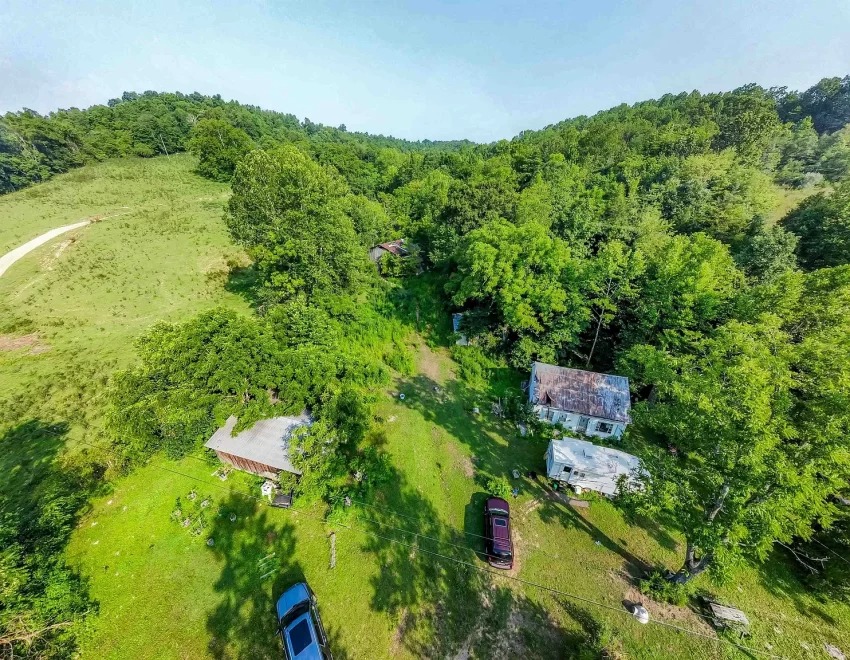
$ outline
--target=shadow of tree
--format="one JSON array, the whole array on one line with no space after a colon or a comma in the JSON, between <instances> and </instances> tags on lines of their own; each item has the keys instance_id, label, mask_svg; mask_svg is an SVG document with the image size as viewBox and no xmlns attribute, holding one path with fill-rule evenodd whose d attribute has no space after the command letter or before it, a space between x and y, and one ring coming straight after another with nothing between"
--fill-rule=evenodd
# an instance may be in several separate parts
<instances>
[{"instance_id":1,"label":"shadow of tree","mask_svg":"<svg viewBox=\"0 0 850 660\"><path fill-rule=\"evenodd\" d=\"M614 540L562 499L561 495L547 490L545 502L538 510L541 520L548 522L556 518L561 524L583 531L608 550L620 556L624 561L623 569L630 575L641 575L652 569L651 564L633 554L622 544Z\"/></svg>"},{"instance_id":2,"label":"shadow of tree","mask_svg":"<svg viewBox=\"0 0 850 660\"><path fill-rule=\"evenodd\" d=\"M291 584L305 579L298 563L292 560L295 549L294 527L290 523L274 524L268 519L268 512L261 509L256 501L232 493L221 505L208 534L215 544L208 550L224 564L213 589L222 596L219 604L207 615L207 628L211 638L208 647L210 654L216 658L280 658L282 654L275 613L276 598Z\"/></svg>"},{"instance_id":3,"label":"shadow of tree","mask_svg":"<svg viewBox=\"0 0 850 660\"><path fill-rule=\"evenodd\" d=\"M253 308L258 308L262 301L261 296L262 283L258 273L253 266L231 268L224 286L225 290L241 297Z\"/></svg>"},{"instance_id":4,"label":"shadow of tree","mask_svg":"<svg viewBox=\"0 0 850 660\"><path fill-rule=\"evenodd\" d=\"M517 592L506 586L493 584L486 595L485 602L477 629L473 630L465 648L476 658L533 658L548 659L576 657L574 653L582 647L585 641L583 636L565 630L552 616L550 612L543 604Z\"/></svg>"},{"instance_id":5,"label":"shadow of tree","mask_svg":"<svg viewBox=\"0 0 850 660\"><path fill-rule=\"evenodd\" d=\"M431 504L406 482L403 476L396 472L379 495L380 504L393 510L372 508L362 514L361 523L371 532L363 548L376 556L382 570L370 580L373 591L371 605L376 611L387 612L398 621L390 654L395 655L403 649L418 657L445 657L458 651L476 625L482 608L482 597L488 586L487 574L473 567L478 557L475 547L468 546L463 534L440 523L438 513ZM398 517L393 511L404 511L405 518Z\"/></svg>"},{"instance_id":6,"label":"shadow of tree","mask_svg":"<svg viewBox=\"0 0 850 660\"><path fill-rule=\"evenodd\" d=\"M773 595L780 598L789 600L800 615L807 619L815 618L832 627L836 626L840 623L824 608L819 605L811 596L815 596L810 587L801 578L799 573L791 558L780 548L774 548L770 556L759 568L758 575L763 586Z\"/></svg>"},{"instance_id":7,"label":"shadow of tree","mask_svg":"<svg viewBox=\"0 0 850 660\"><path fill-rule=\"evenodd\" d=\"M29 420L6 431L0 438L0 537L0 551L3 559L0 582L0 638L11 639L0 650L9 651L11 656L42 657L69 657L75 653L77 625L87 613L97 611L97 604L89 599L87 581L65 563L64 550L81 516L85 511L95 484L78 472L64 467L61 458L69 428L65 422L49 424L41 420ZM35 631L44 631L27 640L25 636Z\"/></svg>"}]
</instances>

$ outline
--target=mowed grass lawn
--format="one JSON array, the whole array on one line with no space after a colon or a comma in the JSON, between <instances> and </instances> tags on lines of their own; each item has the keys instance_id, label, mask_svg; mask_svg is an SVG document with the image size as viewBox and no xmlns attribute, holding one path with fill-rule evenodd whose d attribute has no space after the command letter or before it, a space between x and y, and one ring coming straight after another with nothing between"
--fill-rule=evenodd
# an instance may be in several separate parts
<instances>
[{"instance_id":1,"label":"mowed grass lawn","mask_svg":"<svg viewBox=\"0 0 850 660\"><path fill-rule=\"evenodd\" d=\"M239 475L224 483L212 477L213 467L200 457L146 467L115 484L114 491L96 501L72 540L69 556L87 577L100 609L82 649L82 657L280 657L273 610L274 597L293 581L306 578L316 592L335 654L343 658L422 657L570 657L581 642L602 625L614 648L633 658L702 658L745 657L736 648L714 638L713 630L691 610L645 601L653 618L709 637L692 636L654 623L643 627L624 612L623 601L641 599L630 578L645 564L676 566L681 554L681 539L649 521L627 521L611 502L595 499L587 509L573 508L526 475L529 470L542 471L546 440L523 437L482 408L480 416L471 414L471 399L452 373L453 364L442 349L433 351L418 344L418 376L398 379L381 397L373 439L391 454L394 474L372 501L355 505L343 516L324 523L320 506L277 511L249 496L259 497L257 484ZM784 657L822 657L824 641L849 647L848 607L821 604L807 595L787 566L777 559L763 573L743 569L728 586L710 590L750 614L754 630L746 645ZM517 564L512 572L489 574L479 556L483 484L490 475L508 475L519 469L519 496L512 501ZM200 536L193 536L170 518L177 497L185 498L192 488L223 511ZM542 590L527 582L548 586L581 598L576 599ZM331 569L331 533L335 535L336 565Z\"/></svg>"}]
</instances>

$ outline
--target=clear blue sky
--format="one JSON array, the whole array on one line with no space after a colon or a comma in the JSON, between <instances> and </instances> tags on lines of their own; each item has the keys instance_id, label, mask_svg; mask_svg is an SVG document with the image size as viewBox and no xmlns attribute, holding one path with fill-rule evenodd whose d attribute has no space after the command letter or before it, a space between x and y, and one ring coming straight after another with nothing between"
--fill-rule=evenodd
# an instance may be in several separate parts
<instances>
[{"instance_id":1,"label":"clear blue sky","mask_svg":"<svg viewBox=\"0 0 850 660\"><path fill-rule=\"evenodd\" d=\"M78 0L63 3L34 0L4 0L0 9L0 111L29 107L44 112L60 107L83 107L119 96L124 90L199 91L291 113L323 123L408 138L495 140L570 117L673 92L728 90L749 82L803 89L824 77L850 74L850 2L846 0L633 0L448 2L440 0L373 2L366 0L289 2L285 0L241 0L233 3L189 0Z\"/></svg>"}]
</instances>

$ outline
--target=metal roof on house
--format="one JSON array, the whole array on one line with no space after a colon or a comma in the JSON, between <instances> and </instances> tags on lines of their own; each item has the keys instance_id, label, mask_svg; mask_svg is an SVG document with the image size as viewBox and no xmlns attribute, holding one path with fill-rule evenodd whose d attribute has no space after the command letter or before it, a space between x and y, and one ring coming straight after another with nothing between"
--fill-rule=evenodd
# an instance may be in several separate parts
<instances>
[{"instance_id":1,"label":"metal roof on house","mask_svg":"<svg viewBox=\"0 0 850 660\"><path fill-rule=\"evenodd\" d=\"M405 247L405 239L398 239L398 240L382 243L373 247L373 249L379 247L389 252L398 256L407 256L409 252Z\"/></svg>"},{"instance_id":2,"label":"metal roof on house","mask_svg":"<svg viewBox=\"0 0 850 660\"><path fill-rule=\"evenodd\" d=\"M206 443L205 447L259 463L280 470L301 474L291 463L289 455L289 438L294 429L311 423L310 417L305 414L298 417L277 417L261 420L233 437L232 432L238 420L235 416L229 417L224 426L218 429Z\"/></svg>"},{"instance_id":3,"label":"metal roof on house","mask_svg":"<svg viewBox=\"0 0 850 660\"><path fill-rule=\"evenodd\" d=\"M529 400L533 403L583 415L625 423L630 422L629 412L630 406L629 381L626 377L561 367L535 361L532 368L532 376L529 391Z\"/></svg>"}]
</instances>

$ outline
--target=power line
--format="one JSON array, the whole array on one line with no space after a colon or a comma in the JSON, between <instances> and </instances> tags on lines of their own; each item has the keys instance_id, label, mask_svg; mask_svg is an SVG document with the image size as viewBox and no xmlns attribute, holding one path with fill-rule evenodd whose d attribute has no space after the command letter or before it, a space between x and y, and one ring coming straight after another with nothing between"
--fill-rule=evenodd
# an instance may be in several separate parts
<instances>
[{"instance_id":1,"label":"power line","mask_svg":"<svg viewBox=\"0 0 850 660\"><path fill-rule=\"evenodd\" d=\"M833 554L839 559L850 566L850 561L843 556L839 554L818 540L813 538L811 539L817 543Z\"/></svg>"},{"instance_id":2,"label":"power line","mask_svg":"<svg viewBox=\"0 0 850 660\"><path fill-rule=\"evenodd\" d=\"M304 511L298 512L316 520L326 525L338 526L353 531L361 531L386 541L461 565L505 579L513 581L574 600L590 604L629 616L633 616L623 609L570 593L515 576L508 575L482 566L423 548L417 544L406 543L397 539L377 533L373 530L336 521L330 522ZM747 652L758 654L773 658L782 658L774 654L747 646L716 636L710 635L659 620L649 619L651 623L720 643L727 643ZM236 488L230 489L206 480L158 465L152 464L151 466L215 487L256 500L268 506L265 500ZM295 513L288 509L287 513Z\"/></svg>"},{"instance_id":3,"label":"power line","mask_svg":"<svg viewBox=\"0 0 850 660\"><path fill-rule=\"evenodd\" d=\"M325 525L334 525L353 531L359 531L408 548L419 550L429 555L440 558L503 578L511 580L549 592L631 616L628 612L619 607L612 606L524 579L497 571L463 560L426 549L416 544L407 543L378 533L364 527L349 525L339 521L331 521L302 510L297 513L311 518ZM255 500L266 506L270 506L267 500L235 487L229 487L181 472L156 463L149 463L145 466L165 471L212 487ZM650 619L650 623L664 626L682 632L718 642L726 642L746 651L774 658L782 657L761 650L745 646L723 638L680 627L660 620ZM439 543L443 543L479 554L487 554L469 547L397 527L370 518L356 518ZM411 516L402 514L390 508L373 505L352 498L351 501L378 509L382 508L402 517L417 521ZM78 444L113 453L110 449L79 441ZM487 537L451 527L454 531L481 538ZM204 458L188 455L184 458L191 458L209 465ZM710 621L713 618L694 611L697 616ZM288 509L288 513L296 513Z\"/></svg>"},{"instance_id":4,"label":"power line","mask_svg":"<svg viewBox=\"0 0 850 660\"><path fill-rule=\"evenodd\" d=\"M817 634L826 634L830 631L807 622L774 616L763 612L754 612L759 618L768 620L785 625L790 624ZM383 505L376 505L352 498L350 500L373 509L386 511L418 523L419 519L402 513L390 507ZM484 536L455 527L447 526L456 533L484 539ZM583 570L593 570L599 573L608 573L616 570L610 567L604 568L596 566L591 567L583 566ZM562 560L561 556L539 547L535 550L555 559ZM710 623L714 622L714 617L695 611L691 611L697 616L704 619ZM827 548L843 561L850 563L831 549ZM437 539L431 539L436 541L455 545L450 542ZM636 579L634 575L624 572L631 579ZM377 521L372 521L381 524Z\"/></svg>"}]
</instances>

